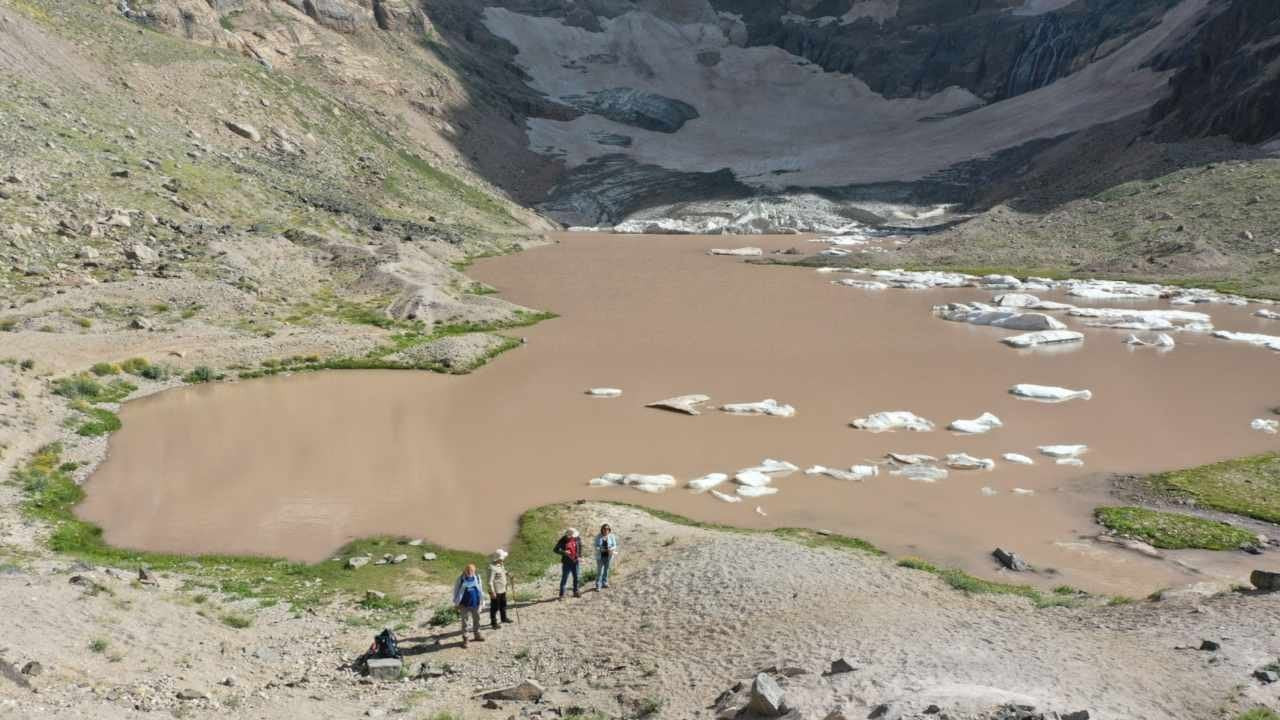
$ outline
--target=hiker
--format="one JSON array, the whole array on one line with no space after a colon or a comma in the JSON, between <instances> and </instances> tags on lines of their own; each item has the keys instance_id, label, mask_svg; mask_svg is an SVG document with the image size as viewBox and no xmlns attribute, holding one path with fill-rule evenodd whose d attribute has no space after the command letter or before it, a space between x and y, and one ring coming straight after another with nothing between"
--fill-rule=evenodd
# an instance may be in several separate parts
<instances>
[{"instance_id":1,"label":"hiker","mask_svg":"<svg viewBox=\"0 0 1280 720\"><path fill-rule=\"evenodd\" d=\"M488 575L487 582L490 600L489 613L491 629L495 630L499 629L498 621L500 617L502 623L506 624L511 622L507 616L507 594L509 577L504 562L508 555L507 550L499 548L491 557L491 562L488 568Z\"/></svg>"},{"instance_id":2,"label":"hiker","mask_svg":"<svg viewBox=\"0 0 1280 720\"><path fill-rule=\"evenodd\" d=\"M462 629L462 645L465 649L468 645L467 630L467 621L470 616L475 641L484 641L479 629L480 619L479 612L482 602L483 593L482 584L474 564L468 564L456 582L453 594L453 603L457 607L461 621Z\"/></svg>"},{"instance_id":3,"label":"hiker","mask_svg":"<svg viewBox=\"0 0 1280 720\"><path fill-rule=\"evenodd\" d=\"M582 554L582 542L576 529L569 527L557 542L554 551L561 556L562 575L560 586L559 599L563 601L567 579L572 576L573 581L573 597L580 598L579 585L579 567Z\"/></svg>"},{"instance_id":4,"label":"hiker","mask_svg":"<svg viewBox=\"0 0 1280 720\"><path fill-rule=\"evenodd\" d=\"M595 540L597 571L596 586L597 590L609 588L609 576L612 564L617 552L617 537L612 533L610 525L606 523L601 526L600 533Z\"/></svg>"}]
</instances>

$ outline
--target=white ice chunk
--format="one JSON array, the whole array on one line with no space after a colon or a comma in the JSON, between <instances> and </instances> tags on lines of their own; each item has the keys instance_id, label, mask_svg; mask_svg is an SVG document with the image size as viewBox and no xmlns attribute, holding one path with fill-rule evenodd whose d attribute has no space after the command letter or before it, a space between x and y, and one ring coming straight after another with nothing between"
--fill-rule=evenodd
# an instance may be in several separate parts
<instances>
[{"instance_id":1,"label":"white ice chunk","mask_svg":"<svg viewBox=\"0 0 1280 720\"><path fill-rule=\"evenodd\" d=\"M593 487L602 487L615 486L620 484L620 476L617 480L613 479L606 475L590 479L588 484Z\"/></svg>"},{"instance_id":2,"label":"white ice chunk","mask_svg":"<svg viewBox=\"0 0 1280 720\"><path fill-rule=\"evenodd\" d=\"M1050 330L1041 332L1033 332L1004 338L1000 341L1015 348L1027 348L1047 345L1080 342L1084 340L1084 335L1079 332L1067 330Z\"/></svg>"},{"instance_id":3,"label":"white ice chunk","mask_svg":"<svg viewBox=\"0 0 1280 720\"><path fill-rule=\"evenodd\" d=\"M707 255L724 256L759 256L763 255L762 249L755 247L741 247L732 249L720 248L715 248L708 250Z\"/></svg>"},{"instance_id":4,"label":"white ice chunk","mask_svg":"<svg viewBox=\"0 0 1280 720\"><path fill-rule=\"evenodd\" d=\"M1280 420L1260 418L1252 420L1251 425L1251 429L1271 434L1277 434L1280 430Z\"/></svg>"},{"instance_id":5,"label":"white ice chunk","mask_svg":"<svg viewBox=\"0 0 1280 720\"><path fill-rule=\"evenodd\" d=\"M1053 386L1047 386L1035 384L1017 384L1010 389L1010 393L1016 396L1046 402L1060 402L1078 399L1088 400L1093 396L1090 390L1074 390Z\"/></svg>"},{"instance_id":6,"label":"white ice chunk","mask_svg":"<svg viewBox=\"0 0 1280 720\"><path fill-rule=\"evenodd\" d=\"M907 411L886 411L873 414L867 417L854 420L850 423L854 428L876 432L881 432L899 429L905 429L913 431L930 431L934 429L934 423Z\"/></svg>"},{"instance_id":7,"label":"white ice chunk","mask_svg":"<svg viewBox=\"0 0 1280 720\"><path fill-rule=\"evenodd\" d=\"M1055 445L1039 446L1038 449L1044 455L1055 458L1061 458L1076 457L1086 452L1088 448L1088 445L1078 444L1076 445Z\"/></svg>"},{"instance_id":8,"label":"white ice chunk","mask_svg":"<svg viewBox=\"0 0 1280 720\"><path fill-rule=\"evenodd\" d=\"M974 457L965 453L953 453L947 455L945 459L948 466L955 469L969 470L978 469L990 469L994 468L995 464L994 460Z\"/></svg>"},{"instance_id":9,"label":"white ice chunk","mask_svg":"<svg viewBox=\"0 0 1280 720\"><path fill-rule=\"evenodd\" d=\"M821 256L838 257L843 257L852 254L851 251L841 248L833 247L822 250L817 254Z\"/></svg>"},{"instance_id":10,"label":"white ice chunk","mask_svg":"<svg viewBox=\"0 0 1280 720\"><path fill-rule=\"evenodd\" d=\"M861 481L868 477L879 475L879 467L872 465L853 466L848 471L817 465L806 468L805 473L809 475L825 475L842 481Z\"/></svg>"},{"instance_id":11,"label":"white ice chunk","mask_svg":"<svg viewBox=\"0 0 1280 720\"><path fill-rule=\"evenodd\" d=\"M1253 313L1253 315L1261 318L1273 320L1280 320L1280 313L1267 309L1260 309Z\"/></svg>"},{"instance_id":12,"label":"white ice chunk","mask_svg":"<svg viewBox=\"0 0 1280 720\"><path fill-rule=\"evenodd\" d=\"M779 492L777 487L763 486L741 485L736 488L736 492L743 497L760 497L775 494Z\"/></svg>"},{"instance_id":13,"label":"white ice chunk","mask_svg":"<svg viewBox=\"0 0 1280 720\"><path fill-rule=\"evenodd\" d=\"M867 280L861 280L850 278L846 278L834 281L833 284L859 289L872 290L881 290L886 289L890 286L882 282Z\"/></svg>"},{"instance_id":14,"label":"white ice chunk","mask_svg":"<svg viewBox=\"0 0 1280 720\"><path fill-rule=\"evenodd\" d=\"M729 503L737 503L742 501L742 498L734 495L730 495L713 489L710 490L710 494L721 501Z\"/></svg>"},{"instance_id":15,"label":"white ice chunk","mask_svg":"<svg viewBox=\"0 0 1280 720\"><path fill-rule=\"evenodd\" d=\"M659 408L692 415L699 415L698 405L708 402L711 398L707 395L695 394L691 394L669 398L651 403L647 404L646 407Z\"/></svg>"},{"instance_id":16,"label":"white ice chunk","mask_svg":"<svg viewBox=\"0 0 1280 720\"><path fill-rule=\"evenodd\" d=\"M1006 294L997 295L992 299L996 306L1010 308L1026 308L1040 303L1040 299L1036 296L1024 293L1004 293Z\"/></svg>"},{"instance_id":17,"label":"white ice chunk","mask_svg":"<svg viewBox=\"0 0 1280 720\"><path fill-rule=\"evenodd\" d=\"M1000 493L996 490L988 486L985 486L980 489L980 493L985 496L994 496Z\"/></svg>"},{"instance_id":18,"label":"white ice chunk","mask_svg":"<svg viewBox=\"0 0 1280 720\"><path fill-rule=\"evenodd\" d=\"M1084 461L1077 457L1068 457L1064 458L1059 458L1055 460L1055 464L1066 466L1074 466L1079 467L1084 465Z\"/></svg>"},{"instance_id":19,"label":"white ice chunk","mask_svg":"<svg viewBox=\"0 0 1280 720\"><path fill-rule=\"evenodd\" d=\"M622 484L631 486L646 485L664 487L675 487L677 483L676 479L672 475L666 474L646 474L632 473L625 476L622 481Z\"/></svg>"},{"instance_id":20,"label":"white ice chunk","mask_svg":"<svg viewBox=\"0 0 1280 720\"><path fill-rule=\"evenodd\" d=\"M947 428L952 431L970 434L982 434L997 428L1004 427L1002 421L996 416L989 412L985 412L976 419L959 419L952 422Z\"/></svg>"},{"instance_id":21,"label":"white ice chunk","mask_svg":"<svg viewBox=\"0 0 1280 720\"><path fill-rule=\"evenodd\" d=\"M1159 286L1129 283L1118 281L1088 280L1089 281L1070 280L1063 283L1068 286L1067 295L1093 300L1124 299L1156 299L1160 297L1163 291Z\"/></svg>"},{"instance_id":22,"label":"white ice chunk","mask_svg":"<svg viewBox=\"0 0 1280 720\"><path fill-rule=\"evenodd\" d=\"M887 456L892 460L898 463L906 465L911 465L936 462L938 458L923 454L907 454L891 452Z\"/></svg>"},{"instance_id":23,"label":"white ice chunk","mask_svg":"<svg viewBox=\"0 0 1280 720\"><path fill-rule=\"evenodd\" d=\"M1045 311L1067 311L1075 309L1076 305L1054 301L1042 300L1037 303L1027 307L1027 309Z\"/></svg>"},{"instance_id":24,"label":"white ice chunk","mask_svg":"<svg viewBox=\"0 0 1280 720\"><path fill-rule=\"evenodd\" d=\"M695 492L704 492L724 482L728 479L728 475L724 473L709 473L688 482L686 487Z\"/></svg>"},{"instance_id":25,"label":"white ice chunk","mask_svg":"<svg viewBox=\"0 0 1280 720\"><path fill-rule=\"evenodd\" d=\"M917 272L898 269L872 272L873 277L894 287L906 289L924 289L938 287L948 287L952 288L967 287L975 285L977 280L974 276L964 274L930 271Z\"/></svg>"},{"instance_id":26,"label":"white ice chunk","mask_svg":"<svg viewBox=\"0 0 1280 720\"><path fill-rule=\"evenodd\" d=\"M655 494L664 493L668 488L668 486L658 484L640 483L631 486L633 489L644 492Z\"/></svg>"},{"instance_id":27,"label":"white ice chunk","mask_svg":"<svg viewBox=\"0 0 1280 720\"><path fill-rule=\"evenodd\" d=\"M1130 345L1161 348L1166 349L1173 348L1176 344L1172 336L1165 333L1159 333L1153 338L1149 339L1145 339L1136 334L1131 334L1126 337L1123 342Z\"/></svg>"},{"instance_id":28,"label":"white ice chunk","mask_svg":"<svg viewBox=\"0 0 1280 720\"><path fill-rule=\"evenodd\" d=\"M1011 463L1023 465L1034 465L1035 461L1028 456L1017 453L1005 453L1001 455L1003 459Z\"/></svg>"},{"instance_id":29,"label":"white ice chunk","mask_svg":"<svg viewBox=\"0 0 1280 720\"><path fill-rule=\"evenodd\" d=\"M950 303L945 305L935 306L933 311L945 320L1024 331L1062 330L1068 327L1057 319L1042 313L1028 313L996 308L980 303Z\"/></svg>"},{"instance_id":30,"label":"white ice chunk","mask_svg":"<svg viewBox=\"0 0 1280 720\"><path fill-rule=\"evenodd\" d=\"M756 506L755 511L758 515L762 516L767 517L767 513L763 510L763 508L759 506Z\"/></svg>"},{"instance_id":31,"label":"white ice chunk","mask_svg":"<svg viewBox=\"0 0 1280 720\"><path fill-rule=\"evenodd\" d=\"M1127 308L1077 308L1067 312L1070 316L1094 319L1090 326L1137 330L1166 330L1182 328L1188 326L1212 325L1212 317L1205 313L1181 310L1142 310Z\"/></svg>"},{"instance_id":32,"label":"white ice chunk","mask_svg":"<svg viewBox=\"0 0 1280 720\"><path fill-rule=\"evenodd\" d=\"M602 388L591 388L586 390L586 394L594 397L611 398L620 397L623 391L621 389L613 388Z\"/></svg>"},{"instance_id":33,"label":"white ice chunk","mask_svg":"<svg viewBox=\"0 0 1280 720\"><path fill-rule=\"evenodd\" d=\"M723 411L736 414L758 414L782 417L793 417L796 411L793 406L778 403L775 399L768 398L758 402L727 404L721 407Z\"/></svg>"},{"instance_id":34,"label":"white ice chunk","mask_svg":"<svg viewBox=\"0 0 1280 720\"><path fill-rule=\"evenodd\" d=\"M1265 335L1265 334L1234 332L1224 331L1215 331L1212 336L1222 339L1246 343L1257 346L1264 347L1274 350L1280 351L1280 336Z\"/></svg>"},{"instance_id":35,"label":"white ice chunk","mask_svg":"<svg viewBox=\"0 0 1280 720\"><path fill-rule=\"evenodd\" d=\"M761 487L769 485L772 481L772 478L764 473L754 470L744 470L734 475L734 480L737 484L745 486Z\"/></svg>"},{"instance_id":36,"label":"white ice chunk","mask_svg":"<svg viewBox=\"0 0 1280 720\"><path fill-rule=\"evenodd\" d=\"M754 467L742 469L740 472L756 472L766 474L789 473L796 472L799 468L790 462L769 458L765 458L760 465Z\"/></svg>"},{"instance_id":37,"label":"white ice chunk","mask_svg":"<svg viewBox=\"0 0 1280 720\"><path fill-rule=\"evenodd\" d=\"M949 473L946 469L932 465L919 464L905 466L891 472L891 474L906 477L909 479L920 482L933 483L947 478Z\"/></svg>"},{"instance_id":38,"label":"white ice chunk","mask_svg":"<svg viewBox=\"0 0 1280 720\"><path fill-rule=\"evenodd\" d=\"M1017 495L1022 495L1027 496L1035 494L1035 491L1031 489L1017 488L1013 488L1012 492Z\"/></svg>"}]
</instances>

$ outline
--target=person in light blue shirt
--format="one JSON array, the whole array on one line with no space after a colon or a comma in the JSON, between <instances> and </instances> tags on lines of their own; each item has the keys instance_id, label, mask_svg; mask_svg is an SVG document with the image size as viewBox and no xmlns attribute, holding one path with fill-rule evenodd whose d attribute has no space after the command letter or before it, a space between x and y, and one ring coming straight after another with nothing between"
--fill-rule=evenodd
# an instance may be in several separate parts
<instances>
[{"instance_id":1,"label":"person in light blue shirt","mask_svg":"<svg viewBox=\"0 0 1280 720\"><path fill-rule=\"evenodd\" d=\"M482 605L484 593L483 584L478 574L475 564L468 564L455 584L453 594L453 602L457 609L460 617L462 628L462 647L466 648L468 643L467 631L470 618L475 641L483 641L480 631L480 622L479 611Z\"/></svg>"},{"instance_id":2,"label":"person in light blue shirt","mask_svg":"<svg viewBox=\"0 0 1280 720\"><path fill-rule=\"evenodd\" d=\"M609 588L609 577L612 564L617 553L618 544L616 535L612 532L610 525L605 524L600 527L600 533L595 540L595 544L597 567L597 573L596 584L597 590Z\"/></svg>"}]
</instances>

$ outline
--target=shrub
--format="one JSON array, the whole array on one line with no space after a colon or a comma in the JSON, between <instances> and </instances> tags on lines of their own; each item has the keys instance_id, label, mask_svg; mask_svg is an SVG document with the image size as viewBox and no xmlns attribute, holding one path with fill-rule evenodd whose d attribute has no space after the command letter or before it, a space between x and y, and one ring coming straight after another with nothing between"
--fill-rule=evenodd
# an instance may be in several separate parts
<instances>
[{"instance_id":1,"label":"shrub","mask_svg":"<svg viewBox=\"0 0 1280 720\"><path fill-rule=\"evenodd\" d=\"M100 408L88 408L83 411L90 419L77 428L77 434L86 437L93 437L105 435L118 430L122 427L121 421L116 414L108 410Z\"/></svg>"},{"instance_id":2,"label":"shrub","mask_svg":"<svg viewBox=\"0 0 1280 720\"><path fill-rule=\"evenodd\" d=\"M214 371L207 366L200 365L194 368L182 377L185 382L193 384L210 382L216 379Z\"/></svg>"},{"instance_id":3,"label":"shrub","mask_svg":"<svg viewBox=\"0 0 1280 720\"><path fill-rule=\"evenodd\" d=\"M95 653L104 653L109 644L107 640L99 638L91 641L89 645L90 650Z\"/></svg>"},{"instance_id":4,"label":"shrub","mask_svg":"<svg viewBox=\"0 0 1280 720\"><path fill-rule=\"evenodd\" d=\"M116 375L121 372L121 368L118 366L111 363L101 362L92 365L91 372L95 375L101 377L111 375Z\"/></svg>"},{"instance_id":5,"label":"shrub","mask_svg":"<svg viewBox=\"0 0 1280 720\"><path fill-rule=\"evenodd\" d=\"M242 615L234 614L226 614L221 619L224 624L235 629L244 629L249 627L252 623L252 619Z\"/></svg>"},{"instance_id":6,"label":"shrub","mask_svg":"<svg viewBox=\"0 0 1280 720\"><path fill-rule=\"evenodd\" d=\"M459 615L456 607L451 605L437 608L429 620L429 625L433 627L439 627L455 623L459 621Z\"/></svg>"},{"instance_id":7,"label":"shrub","mask_svg":"<svg viewBox=\"0 0 1280 720\"><path fill-rule=\"evenodd\" d=\"M135 357L126 360L120 364L120 368L125 372L135 375L141 375L151 365L149 361L144 358Z\"/></svg>"}]
</instances>

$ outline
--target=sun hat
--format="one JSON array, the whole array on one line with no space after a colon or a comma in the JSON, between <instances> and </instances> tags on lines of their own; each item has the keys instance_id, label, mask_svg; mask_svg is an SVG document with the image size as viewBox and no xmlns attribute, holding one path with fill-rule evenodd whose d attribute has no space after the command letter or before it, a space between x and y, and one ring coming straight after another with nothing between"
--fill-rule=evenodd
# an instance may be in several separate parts
<instances>
[{"instance_id":1,"label":"sun hat","mask_svg":"<svg viewBox=\"0 0 1280 720\"><path fill-rule=\"evenodd\" d=\"M499 548L493 553L492 558L498 561L504 560L508 557L508 553L505 549Z\"/></svg>"},{"instance_id":2,"label":"sun hat","mask_svg":"<svg viewBox=\"0 0 1280 720\"><path fill-rule=\"evenodd\" d=\"M566 531L566 535L571 538L575 538L579 536L578 531L574 528L568 528Z\"/></svg>"}]
</instances>

